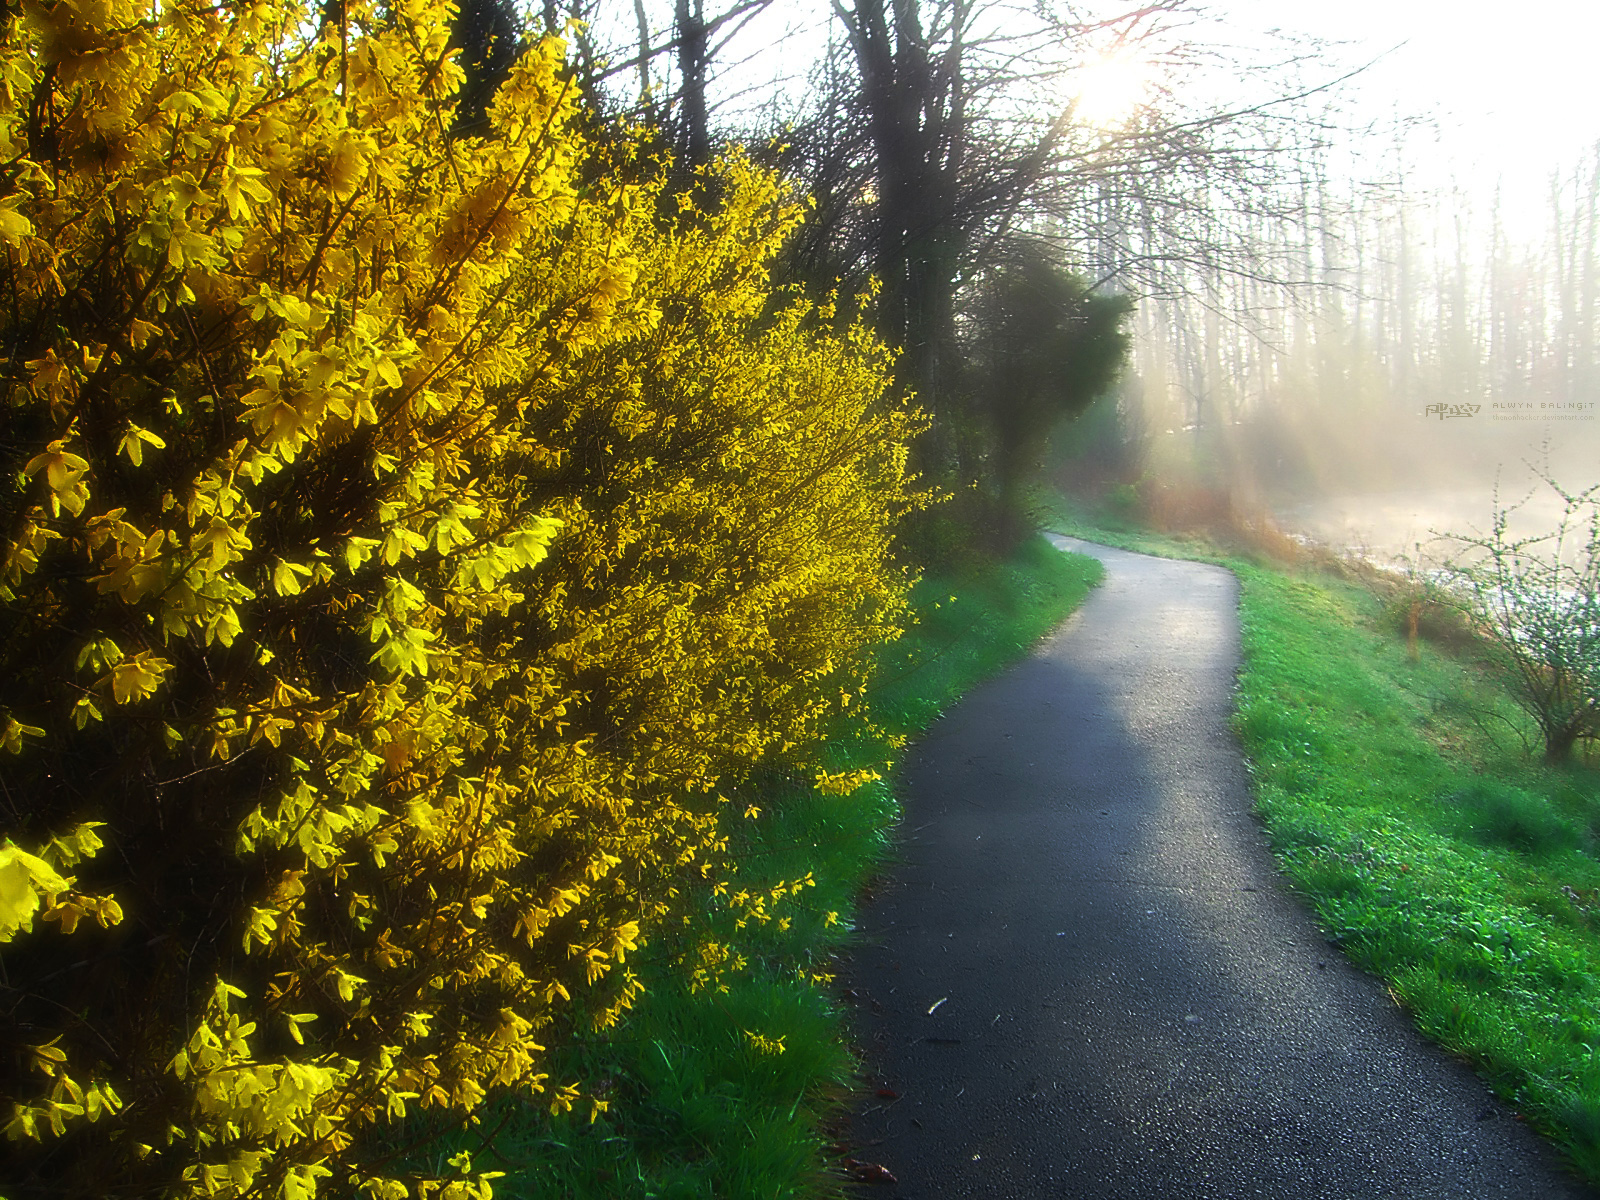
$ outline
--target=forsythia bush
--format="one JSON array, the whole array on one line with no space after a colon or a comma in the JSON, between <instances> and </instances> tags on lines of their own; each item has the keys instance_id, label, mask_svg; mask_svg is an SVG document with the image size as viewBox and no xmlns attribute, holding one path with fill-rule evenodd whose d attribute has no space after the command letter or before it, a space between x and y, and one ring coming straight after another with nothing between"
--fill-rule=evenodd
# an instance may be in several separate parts
<instances>
[{"instance_id":1,"label":"forsythia bush","mask_svg":"<svg viewBox=\"0 0 1600 1200\"><path fill-rule=\"evenodd\" d=\"M629 147L586 145L555 39L526 54L497 97L487 138L450 140L450 99L460 81L437 0L349 1L339 23L291 2L25 0L8 8L0 38L0 373L0 943L8 1196L489 1196L489 1177L458 1155L447 1178L400 1177L394 1128L414 1109L469 1118L495 1092L517 1090L555 1108L603 1103L541 1070L547 1044L575 1026L613 1023L640 988L626 955L706 902L760 914L766 898L743 893L718 831L719 783L774 759L844 789L813 764L820 731L862 688L862 649L894 634L906 582L885 564L891 525L906 508L907 415L882 405L888 361L870 338L771 290L766 267L797 215L770 179L735 159L706 173L706 198L671 197ZM728 958L726 947L686 950L684 971Z\"/></svg>"}]
</instances>

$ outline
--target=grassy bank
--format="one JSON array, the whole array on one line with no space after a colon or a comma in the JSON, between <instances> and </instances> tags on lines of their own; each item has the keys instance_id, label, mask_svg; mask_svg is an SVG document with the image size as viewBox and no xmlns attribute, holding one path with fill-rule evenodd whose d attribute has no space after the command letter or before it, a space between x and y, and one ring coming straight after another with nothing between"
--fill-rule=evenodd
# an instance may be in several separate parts
<instances>
[{"instance_id":1,"label":"grassy bank","mask_svg":"<svg viewBox=\"0 0 1600 1200\"><path fill-rule=\"evenodd\" d=\"M870 783L848 796L831 796L788 782L767 781L733 799L729 828L752 891L809 874L816 883L778 904L771 922L733 930L727 910L707 911L678 947L651 947L640 974L657 980L621 1029L582 1042L563 1055L556 1076L596 1081L609 1107L591 1123L586 1111L559 1115L508 1105L442 1154L474 1149L476 1167L507 1172L495 1185L497 1198L595 1200L817 1197L841 1190L827 1127L852 1096L855 1066L830 983L830 962L849 941L854 897L884 859L898 814L890 780ZM965 578L926 577L913 593L918 622L905 638L885 652L870 702L878 722L892 734L914 736L964 690L1013 661L1079 603L1102 573L1094 560L1061 554L1037 538L1007 562ZM649 959L692 944L704 933L733 941L745 965L726 974L726 991L693 990ZM838 765L848 765L863 747L834 746Z\"/></svg>"},{"instance_id":2,"label":"grassy bank","mask_svg":"<svg viewBox=\"0 0 1600 1200\"><path fill-rule=\"evenodd\" d=\"M1458 629L1450 640L1409 647L1401 609L1370 586L1316 567L1275 565L1259 546L1153 534L1129 523L1107 532L1082 513L1063 512L1058 523L1082 535L1158 553L1220 561L1240 578L1243 655L1235 725L1250 763L1258 807L1283 871L1309 901L1326 933L1360 966L1384 979L1424 1032L1471 1061L1508 1104L1557 1143L1586 1178L1600 1184L1600 772L1580 765L1551 769L1537 760L1538 738Z\"/></svg>"},{"instance_id":3,"label":"grassy bank","mask_svg":"<svg viewBox=\"0 0 1600 1200\"><path fill-rule=\"evenodd\" d=\"M1600 773L1581 767L1550 769L1523 755L1522 716L1480 667L1426 646L1415 663L1383 605L1364 588L1241 566L1244 654L1237 727L1253 767L1260 811L1285 872L1311 900L1326 931L1357 964L1385 978L1425 1032L1472 1061L1506 1101L1557 1141L1588 1179L1600 1182Z\"/></svg>"}]
</instances>

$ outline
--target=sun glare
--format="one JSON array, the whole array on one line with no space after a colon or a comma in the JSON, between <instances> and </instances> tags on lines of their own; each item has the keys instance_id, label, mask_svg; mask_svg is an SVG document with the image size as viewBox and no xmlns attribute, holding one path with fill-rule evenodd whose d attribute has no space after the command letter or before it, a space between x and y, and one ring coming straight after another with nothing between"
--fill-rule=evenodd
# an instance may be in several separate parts
<instances>
[{"instance_id":1,"label":"sun glare","mask_svg":"<svg viewBox=\"0 0 1600 1200\"><path fill-rule=\"evenodd\" d=\"M1138 58L1128 55L1111 55L1088 62L1076 72L1075 115L1080 122L1101 127L1117 125L1129 118L1144 99L1150 82L1148 65Z\"/></svg>"}]
</instances>

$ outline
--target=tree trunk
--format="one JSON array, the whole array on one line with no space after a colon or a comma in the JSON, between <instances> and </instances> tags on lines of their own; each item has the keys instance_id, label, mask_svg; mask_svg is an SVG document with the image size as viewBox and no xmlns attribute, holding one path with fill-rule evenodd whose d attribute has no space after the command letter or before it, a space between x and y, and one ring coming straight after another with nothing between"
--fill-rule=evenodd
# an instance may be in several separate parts
<instances>
[{"instance_id":1,"label":"tree trunk","mask_svg":"<svg viewBox=\"0 0 1600 1200\"><path fill-rule=\"evenodd\" d=\"M954 337L953 296L959 251L955 198L943 159L945 148L932 66L914 2L895 0L892 17L882 0L858 0L845 14L861 79L861 93L878 172L874 260L883 287L878 325L885 338L903 349L899 378L933 420L917 451L921 470L941 475L955 457L947 409L946 349ZM959 62L941 67L959 74Z\"/></svg>"},{"instance_id":2,"label":"tree trunk","mask_svg":"<svg viewBox=\"0 0 1600 1200\"><path fill-rule=\"evenodd\" d=\"M1546 732L1546 749L1543 761L1551 765L1560 765L1569 762L1580 731L1572 726Z\"/></svg>"},{"instance_id":3,"label":"tree trunk","mask_svg":"<svg viewBox=\"0 0 1600 1200\"><path fill-rule=\"evenodd\" d=\"M680 169L687 173L710 160L710 143L706 97L707 33L701 0L677 0L675 14L677 34L677 48L681 87L677 142Z\"/></svg>"}]
</instances>

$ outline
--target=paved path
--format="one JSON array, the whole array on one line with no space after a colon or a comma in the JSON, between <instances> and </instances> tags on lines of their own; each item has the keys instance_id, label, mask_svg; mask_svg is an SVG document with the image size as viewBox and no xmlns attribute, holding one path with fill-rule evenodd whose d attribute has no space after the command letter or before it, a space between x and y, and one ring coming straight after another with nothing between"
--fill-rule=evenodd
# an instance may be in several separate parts
<instances>
[{"instance_id":1,"label":"paved path","mask_svg":"<svg viewBox=\"0 0 1600 1200\"><path fill-rule=\"evenodd\" d=\"M1444 1200L1448 1198L1548 1200L1590 1196L1466 1068L1423 1040L1377 982L1347 965L1279 879L1252 810L1245 771L1227 723L1237 658L1236 581L1223 570L1055 539L1104 561L1108 578L1069 622L1018 668L974 692L931 730L905 766L903 865L862 916L864 943L848 977L858 996L858 1035L881 1082L895 1093L853 1120L858 1157L884 1164L901 1182L871 1190L877 1197L1114 1200Z\"/></svg>"}]
</instances>

